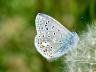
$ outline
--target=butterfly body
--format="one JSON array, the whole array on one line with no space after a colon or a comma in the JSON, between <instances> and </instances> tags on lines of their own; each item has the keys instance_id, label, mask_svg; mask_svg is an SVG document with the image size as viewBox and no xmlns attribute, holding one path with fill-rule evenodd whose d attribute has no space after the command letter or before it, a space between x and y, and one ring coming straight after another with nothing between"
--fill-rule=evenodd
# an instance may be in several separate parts
<instances>
[{"instance_id":1,"label":"butterfly body","mask_svg":"<svg viewBox=\"0 0 96 72\"><path fill-rule=\"evenodd\" d=\"M49 60L52 59L58 58L59 57L63 55L69 51L67 50L69 50L76 46L78 42L79 39L77 33L73 32L75 33L71 32L62 25L57 21L51 17L47 15L40 13L38 14L37 14L35 22L36 24L36 28L37 34L35 38L35 46L38 52L44 57Z\"/></svg>"}]
</instances>

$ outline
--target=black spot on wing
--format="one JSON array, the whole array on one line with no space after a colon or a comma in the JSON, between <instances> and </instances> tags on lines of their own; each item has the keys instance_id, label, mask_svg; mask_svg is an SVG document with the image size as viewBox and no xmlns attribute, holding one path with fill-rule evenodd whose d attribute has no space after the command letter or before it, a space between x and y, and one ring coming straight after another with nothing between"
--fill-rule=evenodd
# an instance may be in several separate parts
<instances>
[{"instance_id":1,"label":"black spot on wing","mask_svg":"<svg viewBox=\"0 0 96 72\"><path fill-rule=\"evenodd\" d=\"M56 35L56 33L53 34Z\"/></svg>"},{"instance_id":2,"label":"black spot on wing","mask_svg":"<svg viewBox=\"0 0 96 72\"><path fill-rule=\"evenodd\" d=\"M52 49L54 47L51 46L50 48Z\"/></svg>"},{"instance_id":3,"label":"black spot on wing","mask_svg":"<svg viewBox=\"0 0 96 72\"><path fill-rule=\"evenodd\" d=\"M47 26L46 24L45 27Z\"/></svg>"},{"instance_id":4,"label":"black spot on wing","mask_svg":"<svg viewBox=\"0 0 96 72\"><path fill-rule=\"evenodd\" d=\"M43 27L40 28L43 29Z\"/></svg>"},{"instance_id":5,"label":"black spot on wing","mask_svg":"<svg viewBox=\"0 0 96 72\"><path fill-rule=\"evenodd\" d=\"M46 23L47 25L47 22Z\"/></svg>"},{"instance_id":6,"label":"black spot on wing","mask_svg":"<svg viewBox=\"0 0 96 72\"><path fill-rule=\"evenodd\" d=\"M44 38L44 35L43 36Z\"/></svg>"},{"instance_id":7,"label":"black spot on wing","mask_svg":"<svg viewBox=\"0 0 96 72\"><path fill-rule=\"evenodd\" d=\"M48 30L48 28L45 29Z\"/></svg>"},{"instance_id":8,"label":"black spot on wing","mask_svg":"<svg viewBox=\"0 0 96 72\"><path fill-rule=\"evenodd\" d=\"M49 34L48 37L50 37Z\"/></svg>"},{"instance_id":9,"label":"black spot on wing","mask_svg":"<svg viewBox=\"0 0 96 72\"><path fill-rule=\"evenodd\" d=\"M52 29L54 29L54 26L52 26Z\"/></svg>"},{"instance_id":10,"label":"black spot on wing","mask_svg":"<svg viewBox=\"0 0 96 72\"><path fill-rule=\"evenodd\" d=\"M59 29L58 32L60 31Z\"/></svg>"}]
</instances>

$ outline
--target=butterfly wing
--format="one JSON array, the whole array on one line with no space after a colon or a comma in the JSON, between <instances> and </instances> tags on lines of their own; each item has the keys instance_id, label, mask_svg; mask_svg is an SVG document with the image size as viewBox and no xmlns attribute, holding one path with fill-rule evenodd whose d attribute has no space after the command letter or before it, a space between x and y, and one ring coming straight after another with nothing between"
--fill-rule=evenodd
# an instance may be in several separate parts
<instances>
[{"instance_id":1,"label":"butterfly wing","mask_svg":"<svg viewBox=\"0 0 96 72\"><path fill-rule=\"evenodd\" d=\"M70 43L71 39L70 39L73 34L67 29L57 21L51 17L47 15L40 13L38 14L37 14L35 22L36 22L36 26L37 34L35 38L35 44L36 48L41 55L50 60L51 59L53 59L61 56L66 52L67 52L68 49L69 51L69 46L71 45Z\"/></svg>"},{"instance_id":2,"label":"butterfly wing","mask_svg":"<svg viewBox=\"0 0 96 72\"><path fill-rule=\"evenodd\" d=\"M42 33L50 31L53 31L58 32L58 31L65 34L65 33L69 32L71 32L67 29L57 21L51 17L45 14L39 13L38 13L36 17L36 21L35 19L37 33Z\"/></svg>"},{"instance_id":3,"label":"butterfly wing","mask_svg":"<svg viewBox=\"0 0 96 72\"><path fill-rule=\"evenodd\" d=\"M64 40L61 41L63 42L62 45L59 50L55 53L53 58L57 58L63 55L69 51L70 50L71 50L76 47L78 42L79 38L76 32L72 32L72 33L67 35L65 39L64 37Z\"/></svg>"}]
</instances>

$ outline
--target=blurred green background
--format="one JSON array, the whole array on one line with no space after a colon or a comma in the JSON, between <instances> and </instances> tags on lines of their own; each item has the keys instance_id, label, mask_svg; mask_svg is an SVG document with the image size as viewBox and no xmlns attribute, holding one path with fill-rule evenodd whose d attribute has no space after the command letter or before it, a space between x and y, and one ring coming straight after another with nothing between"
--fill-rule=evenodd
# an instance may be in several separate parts
<instances>
[{"instance_id":1,"label":"blurred green background","mask_svg":"<svg viewBox=\"0 0 96 72\"><path fill-rule=\"evenodd\" d=\"M47 14L51 16L57 20L61 23L71 31L75 31L79 34L84 30L85 30L88 24L94 24L95 21L96 23L96 0L0 0L0 72L68 72L65 64L64 63L65 58L59 58L59 59L52 62L49 62L40 55L36 50L34 44L34 38L36 34L35 23L35 18L38 12L39 13L43 13Z\"/></svg>"}]
</instances>

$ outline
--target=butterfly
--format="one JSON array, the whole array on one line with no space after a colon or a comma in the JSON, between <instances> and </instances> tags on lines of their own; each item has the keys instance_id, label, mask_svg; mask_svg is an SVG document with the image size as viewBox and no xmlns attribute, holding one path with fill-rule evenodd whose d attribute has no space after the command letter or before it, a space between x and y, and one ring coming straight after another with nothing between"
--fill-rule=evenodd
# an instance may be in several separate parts
<instances>
[{"instance_id":1,"label":"butterfly","mask_svg":"<svg viewBox=\"0 0 96 72\"><path fill-rule=\"evenodd\" d=\"M67 52L77 46L79 38L76 32L70 32L67 28L62 25L56 20L50 16L47 15L42 13L38 13L35 20L37 35L35 37L34 43L37 51L45 58L48 60L53 60L58 58L64 55L64 54L69 53Z\"/></svg>"}]
</instances>

